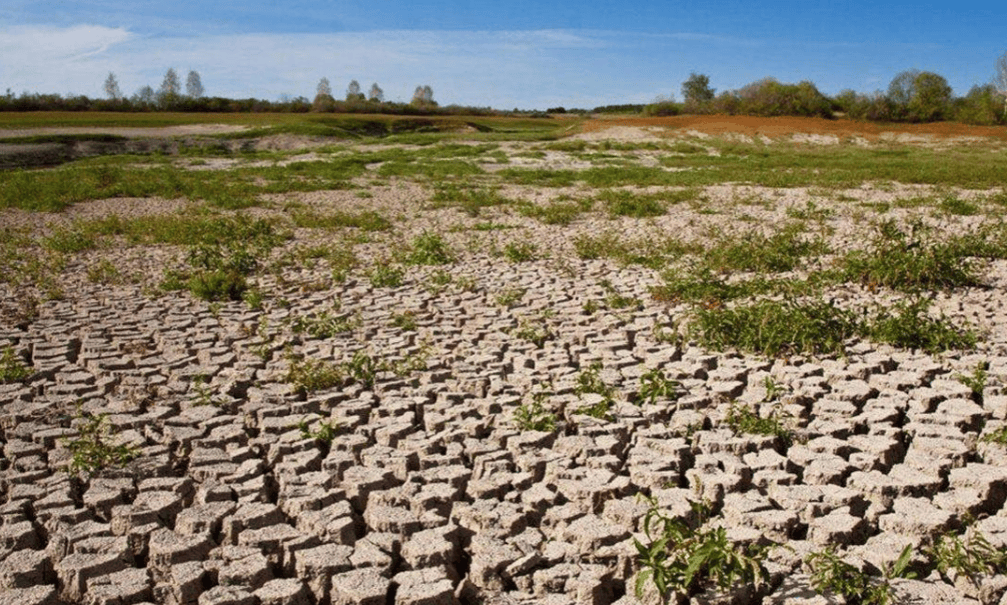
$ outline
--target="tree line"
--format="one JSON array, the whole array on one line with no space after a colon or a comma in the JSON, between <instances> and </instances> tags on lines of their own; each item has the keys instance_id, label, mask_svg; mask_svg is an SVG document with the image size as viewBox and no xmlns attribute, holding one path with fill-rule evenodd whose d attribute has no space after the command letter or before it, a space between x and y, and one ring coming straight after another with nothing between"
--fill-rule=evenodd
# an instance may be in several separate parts
<instances>
[{"instance_id":1,"label":"tree line","mask_svg":"<svg viewBox=\"0 0 1007 605\"><path fill-rule=\"evenodd\" d=\"M823 94L809 80L793 84L781 83L772 77L753 82L739 89L716 94L707 75L692 73L680 88L684 101L661 99L640 109L646 115L714 114L770 116L843 117L870 121L918 123L942 121L954 121L979 125L1007 125L1007 52L995 61L995 75L990 83L973 86L965 96L955 98L951 87L943 76L933 72L910 69L899 73L890 82L887 90L866 94L845 90L831 98Z\"/></svg>"},{"instance_id":2,"label":"tree line","mask_svg":"<svg viewBox=\"0 0 1007 605\"><path fill-rule=\"evenodd\" d=\"M365 96L357 80L352 80L347 88L345 100L335 100L329 79L323 77L317 85L314 101L302 96L294 98L285 96L276 102L254 98L238 99L206 96L201 76L196 70L189 71L185 82L184 93L179 73L173 68L169 67L157 91L147 84L130 96L123 95L116 74L110 72L103 83L105 98L93 99L83 95L38 94L26 92L17 97L9 88L0 98L0 111L123 111L127 112L164 111L195 112L287 112L291 113L322 112L359 112L419 115L440 114L494 115L501 113L489 108L450 106L442 107L434 100L432 88L428 85L417 86L409 104L386 101L383 89L374 82Z\"/></svg>"}]
</instances>

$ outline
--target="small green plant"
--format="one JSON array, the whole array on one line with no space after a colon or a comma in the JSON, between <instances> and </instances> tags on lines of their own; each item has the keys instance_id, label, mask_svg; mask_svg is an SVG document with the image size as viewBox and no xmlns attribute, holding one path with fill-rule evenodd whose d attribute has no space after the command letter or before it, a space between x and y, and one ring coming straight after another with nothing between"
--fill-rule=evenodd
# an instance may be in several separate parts
<instances>
[{"instance_id":1,"label":"small green plant","mask_svg":"<svg viewBox=\"0 0 1007 605\"><path fill-rule=\"evenodd\" d=\"M508 242L503 249L503 255L511 262L516 263L532 261L537 258L537 246L531 242Z\"/></svg>"},{"instance_id":2,"label":"small green plant","mask_svg":"<svg viewBox=\"0 0 1007 605\"><path fill-rule=\"evenodd\" d=\"M748 434L772 436L776 436L786 450L794 441L794 431L785 425L786 416L776 408L766 417L760 416L747 405L739 405L732 403L725 418L726 425L737 434Z\"/></svg>"},{"instance_id":3,"label":"small green plant","mask_svg":"<svg viewBox=\"0 0 1007 605\"><path fill-rule=\"evenodd\" d=\"M249 288L244 293L242 297L243 300L249 309L258 311L263 309L264 297L263 292L257 288Z\"/></svg>"},{"instance_id":4,"label":"small green plant","mask_svg":"<svg viewBox=\"0 0 1007 605\"><path fill-rule=\"evenodd\" d=\"M215 398L212 391L207 384L206 376L197 376L193 382L193 386L196 393L191 402L193 406L219 406L223 403Z\"/></svg>"},{"instance_id":5,"label":"small green plant","mask_svg":"<svg viewBox=\"0 0 1007 605\"><path fill-rule=\"evenodd\" d=\"M342 364L342 368L346 375L353 380L368 388L373 388L378 373L385 369L383 365L369 355L361 351L357 351L349 361Z\"/></svg>"},{"instance_id":6,"label":"small green plant","mask_svg":"<svg viewBox=\"0 0 1007 605\"><path fill-rule=\"evenodd\" d=\"M626 217L641 218L661 216L667 213L667 209L661 198L662 194L653 195L649 194L640 194L627 190L610 190L602 191L596 198L603 203L611 217Z\"/></svg>"},{"instance_id":7,"label":"small green plant","mask_svg":"<svg viewBox=\"0 0 1007 605\"><path fill-rule=\"evenodd\" d=\"M92 283L114 285L122 282L122 277L120 271L112 262L107 259L103 259L87 268L87 280Z\"/></svg>"},{"instance_id":8,"label":"small green plant","mask_svg":"<svg viewBox=\"0 0 1007 605\"><path fill-rule=\"evenodd\" d=\"M496 304L506 307L510 307L521 301L526 293L526 288L509 288L497 293L495 297Z\"/></svg>"},{"instance_id":9,"label":"small green plant","mask_svg":"<svg viewBox=\"0 0 1007 605\"><path fill-rule=\"evenodd\" d=\"M369 279L374 287L381 287L396 288L401 286L404 281L404 269L398 266L381 262L375 265L369 275Z\"/></svg>"},{"instance_id":10,"label":"small green plant","mask_svg":"<svg viewBox=\"0 0 1007 605\"><path fill-rule=\"evenodd\" d=\"M771 376L766 376L763 380L763 385L766 392L763 399L764 402L772 402L778 400L783 395L790 391L786 386L779 383Z\"/></svg>"},{"instance_id":11,"label":"small green plant","mask_svg":"<svg viewBox=\"0 0 1007 605\"><path fill-rule=\"evenodd\" d=\"M407 264L422 265L440 265L452 263L455 257L439 234L424 232L414 238L404 260Z\"/></svg>"},{"instance_id":12,"label":"small green plant","mask_svg":"<svg viewBox=\"0 0 1007 605\"><path fill-rule=\"evenodd\" d=\"M579 398L587 394L597 394L602 398L592 404L581 406L573 411L578 414L582 414L603 420L611 420L611 410L614 405L615 389L604 382L600 374L602 367L601 363L595 362L588 368L579 373L574 391Z\"/></svg>"},{"instance_id":13,"label":"small green plant","mask_svg":"<svg viewBox=\"0 0 1007 605\"><path fill-rule=\"evenodd\" d=\"M981 532L974 531L970 528L966 532L964 537L953 532L947 532L937 537L932 546L924 551L936 565L937 570L947 580L949 572L954 571L956 575L966 577L976 585L980 576L991 574L999 574L1007 571L1007 550L995 548Z\"/></svg>"},{"instance_id":14,"label":"small green plant","mask_svg":"<svg viewBox=\"0 0 1007 605\"><path fill-rule=\"evenodd\" d=\"M311 439L327 445L330 444L337 435L341 427L337 421L323 422L319 421L315 430L312 431L307 419L302 419L297 426L300 430L302 439Z\"/></svg>"},{"instance_id":15,"label":"small green plant","mask_svg":"<svg viewBox=\"0 0 1007 605\"><path fill-rule=\"evenodd\" d=\"M978 363L976 367L970 375L958 374L955 377L958 381L969 388L972 394L972 399L982 406L983 402L984 392L988 381L989 361L983 361Z\"/></svg>"},{"instance_id":16,"label":"small green plant","mask_svg":"<svg viewBox=\"0 0 1007 605\"><path fill-rule=\"evenodd\" d=\"M72 457L67 470L73 474L82 472L90 477L110 466L125 466L138 455L138 450L128 445L115 443L115 434L107 422L107 414L94 415L78 411L77 417L78 425L78 437L71 439L66 439L64 443L71 453Z\"/></svg>"},{"instance_id":17,"label":"small green plant","mask_svg":"<svg viewBox=\"0 0 1007 605\"><path fill-rule=\"evenodd\" d=\"M608 279L601 279L598 284L606 291L605 302L609 309L624 309L629 308L642 309L642 302L637 298L624 295L617 291Z\"/></svg>"},{"instance_id":18,"label":"small green plant","mask_svg":"<svg viewBox=\"0 0 1007 605\"><path fill-rule=\"evenodd\" d=\"M735 543L728 539L726 529L721 527L703 529L710 508L702 503L693 503L694 523L690 524L682 519L667 516L659 507L656 498L649 498L649 508L643 520L643 528L648 544L633 538L640 568L635 585L636 596L641 597L649 580L663 599L672 595L693 596L710 587L724 591L741 584L751 584L757 591L767 581L768 573L763 564L769 548Z\"/></svg>"},{"instance_id":19,"label":"small green plant","mask_svg":"<svg viewBox=\"0 0 1007 605\"><path fill-rule=\"evenodd\" d=\"M513 331L513 335L518 338L531 342L538 348L543 348L546 341L553 339L555 335L546 322L544 318L525 318L520 321L518 327Z\"/></svg>"},{"instance_id":20,"label":"small green plant","mask_svg":"<svg viewBox=\"0 0 1007 605\"><path fill-rule=\"evenodd\" d=\"M298 359L291 356L285 381L293 386L298 392L307 394L337 386L344 381L344 375L341 368L323 359Z\"/></svg>"},{"instance_id":21,"label":"small green plant","mask_svg":"<svg viewBox=\"0 0 1007 605\"><path fill-rule=\"evenodd\" d=\"M840 594L850 605L888 605L892 597L891 580L897 578L914 578L915 574L907 569L913 553L912 545L907 545L895 562L886 569L883 578L873 578L841 559L836 553L834 547L810 554L805 561L811 572L812 585L819 594Z\"/></svg>"},{"instance_id":22,"label":"small green plant","mask_svg":"<svg viewBox=\"0 0 1007 605\"><path fill-rule=\"evenodd\" d=\"M677 381L668 379L662 369L656 368L641 375L638 396L641 403L645 401L651 404L655 404L660 399L676 400L678 397L680 385Z\"/></svg>"},{"instance_id":23,"label":"small green plant","mask_svg":"<svg viewBox=\"0 0 1007 605\"><path fill-rule=\"evenodd\" d=\"M347 313L337 314L332 314L326 311L320 311L308 316L296 316L290 321L292 331L297 334L305 333L313 338L329 338L355 330L362 324L361 318L357 315Z\"/></svg>"},{"instance_id":24,"label":"small green plant","mask_svg":"<svg viewBox=\"0 0 1007 605\"><path fill-rule=\"evenodd\" d=\"M556 427L556 415L545 407L544 403L552 394L543 390L532 395L530 404L525 402L517 408L513 415L513 422L518 429L524 431L536 431L553 432Z\"/></svg>"},{"instance_id":25,"label":"small green plant","mask_svg":"<svg viewBox=\"0 0 1007 605\"><path fill-rule=\"evenodd\" d=\"M27 366L24 361L11 346L6 346L0 356L0 384L8 384L24 381L32 375L32 369Z\"/></svg>"},{"instance_id":26,"label":"small green plant","mask_svg":"<svg viewBox=\"0 0 1007 605\"><path fill-rule=\"evenodd\" d=\"M940 201L939 206L940 210L946 214L962 216L971 216L979 214L982 211L979 205L969 201L950 195L945 197Z\"/></svg>"},{"instance_id":27,"label":"small green plant","mask_svg":"<svg viewBox=\"0 0 1007 605\"><path fill-rule=\"evenodd\" d=\"M417 328L416 313L412 311L403 311L405 312L393 314L391 318L391 325L396 328L406 331L415 331Z\"/></svg>"},{"instance_id":28,"label":"small green plant","mask_svg":"<svg viewBox=\"0 0 1007 605\"><path fill-rule=\"evenodd\" d=\"M859 333L860 325L855 315L826 302L804 302L763 300L730 308L718 307L697 309L690 330L704 345L721 350L732 347L772 356L800 353L842 353L845 340Z\"/></svg>"}]
</instances>

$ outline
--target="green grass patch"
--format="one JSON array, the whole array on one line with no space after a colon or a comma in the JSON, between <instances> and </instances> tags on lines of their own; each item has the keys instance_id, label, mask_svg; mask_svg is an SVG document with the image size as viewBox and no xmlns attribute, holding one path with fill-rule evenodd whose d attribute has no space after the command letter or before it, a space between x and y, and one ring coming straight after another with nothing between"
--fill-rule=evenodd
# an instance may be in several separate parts
<instances>
[{"instance_id":1,"label":"green grass patch","mask_svg":"<svg viewBox=\"0 0 1007 605\"><path fill-rule=\"evenodd\" d=\"M944 242L936 240L922 224L917 223L904 230L893 222L888 221L880 225L874 241L869 249L849 253L839 261L845 279L861 283L870 288L885 287L905 291L912 291L977 286L983 285L972 263L962 256L966 242Z\"/></svg>"}]
</instances>

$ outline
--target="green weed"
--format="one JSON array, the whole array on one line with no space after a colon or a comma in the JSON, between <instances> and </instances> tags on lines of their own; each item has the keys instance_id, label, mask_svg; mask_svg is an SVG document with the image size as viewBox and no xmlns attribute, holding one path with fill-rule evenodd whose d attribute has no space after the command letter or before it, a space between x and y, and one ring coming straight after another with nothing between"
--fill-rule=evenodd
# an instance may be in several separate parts
<instances>
[{"instance_id":1,"label":"green weed","mask_svg":"<svg viewBox=\"0 0 1007 605\"><path fill-rule=\"evenodd\" d=\"M739 405L732 403L724 420L726 425L735 433L741 435L762 435L776 437L781 446L786 450L794 443L794 431L785 425L786 416L776 408L767 416L761 416L746 405Z\"/></svg>"},{"instance_id":2,"label":"green weed","mask_svg":"<svg viewBox=\"0 0 1007 605\"><path fill-rule=\"evenodd\" d=\"M911 545L906 545L897 560L885 570L883 578L872 578L841 559L833 548L813 553L807 557L805 563L810 568L812 585L819 594L832 594L841 595L850 605L888 605L892 597L891 580L897 578L912 578L916 575L907 569L913 553Z\"/></svg>"},{"instance_id":3,"label":"green weed","mask_svg":"<svg viewBox=\"0 0 1007 605\"><path fill-rule=\"evenodd\" d=\"M793 270L799 266L804 258L825 254L828 248L821 239L810 240L803 236L800 225L793 224L768 237L754 230L739 234L720 235L718 243L701 255L705 263L717 272L738 271L765 272L781 272Z\"/></svg>"},{"instance_id":4,"label":"green weed","mask_svg":"<svg viewBox=\"0 0 1007 605\"><path fill-rule=\"evenodd\" d=\"M369 274L369 279L374 287L385 288L383 287L394 288L400 287L404 282L404 278L405 272L403 268L395 265L388 264L384 262L380 262L374 266Z\"/></svg>"},{"instance_id":5,"label":"green weed","mask_svg":"<svg viewBox=\"0 0 1007 605\"><path fill-rule=\"evenodd\" d=\"M508 288L497 293L495 297L496 304L506 307L510 307L521 301L526 293L526 288Z\"/></svg>"},{"instance_id":6,"label":"green weed","mask_svg":"<svg viewBox=\"0 0 1007 605\"><path fill-rule=\"evenodd\" d=\"M391 318L391 325L396 328L406 331L416 331L417 328L416 315L413 311L403 311L405 312L393 314Z\"/></svg>"},{"instance_id":7,"label":"green weed","mask_svg":"<svg viewBox=\"0 0 1007 605\"><path fill-rule=\"evenodd\" d=\"M291 321L291 330L297 334L305 333L313 338L332 338L338 335L353 331L362 325L362 321L359 316L347 313L339 314L332 314L326 311L320 311L307 316L295 316Z\"/></svg>"},{"instance_id":8,"label":"green weed","mask_svg":"<svg viewBox=\"0 0 1007 605\"><path fill-rule=\"evenodd\" d=\"M543 348L546 342L555 338L555 335L544 318L525 318L520 321L518 326L512 332L515 337L532 343L538 348Z\"/></svg>"},{"instance_id":9,"label":"green weed","mask_svg":"<svg viewBox=\"0 0 1007 605\"><path fill-rule=\"evenodd\" d=\"M611 217L624 217L643 218L661 216L667 213L667 207L661 200L662 194L640 194L627 190L606 190L597 195L597 200L603 204Z\"/></svg>"},{"instance_id":10,"label":"green weed","mask_svg":"<svg viewBox=\"0 0 1007 605\"><path fill-rule=\"evenodd\" d=\"M651 405L655 404L659 400L677 400L681 386L679 382L667 378L663 370L655 368L641 375L638 396L641 403L645 401Z\"/></svg>"},{"instance_id":11,"label":"green weed","mask_svg":"<svg viewBox=\"0 0 1007 605\"><path fill-rule=\"evenodd\" d=\"M485 208L493 207L511 204L511 200L500 195L496 190L490 189L467 187L454 184L448 184L437 187L430 204L432 208L456 208L472 217L478 217Z\"/></svg>"},{"instance_id":12,"label":"green weed","mask_svg":"<svg viewBox=\"0 0 1007 605\"><path fill-rule=\"evenodd\" d=\"M67 469L72 475L82 472L90 477L110 466L124 466L134 459L139 453L136 449L124 444L115 444L115 434L107 422L107 414L94 415L78 412L77 437L64 440L65 445L70 451L72 457Z\"/></svg>"},{"instance_id":13,"label":"green weed","mask_svg":"<svg viewBox=\"0 0 1007 605\"><path fill-rule=\"evenodd\" d=\"M407 264L422 265L436 265L449 264L454 261L454 255L439 234L424 232L414 238L404 259Z\"/></svg>"},{"instance_id":14,"label":"green weed","mask_svg":"<svg viewBox=\"0 0 1007 605\"><path fill-rule=\"evenodd\" d=\"M982 285L972 263L961 255L962 245L935 241L928 236L928 230L920 223L911 225L908 232L901 229L893 222L886 222L879 226L879 232L870 250L850 252L839 262L846 279L859 282L872 289L885 287L906 291L937 289L947 289Z\"/></svg>"},{"instance_id":15,"label":"green weed","mask_svg":"<svg viewBox=\"0 0 1007 605\"><path fill-rule=\"evenodd\" d=\"M695 311L694 321L690 326L690 331L704 345L721 350L732 347L769 356L779 356L804 353L842 353L844 341L858 334L860 325L855 315L824 302L804 302L763 300L730 308L702 308Z\"/></svg>"},{"instance_id":16,"label":"green weed","mask_svg":"<svg viewBox=\"0 0 1007 605\"><path fill-rule=\"evenodd\" d=\"M517 242L511 242L507 243L504 247L503 252L504 257L509 261L513 263L527 262L535 260L539 256L537 255L538 249L534 243L525 241Z\"/></svg>"},{"instance_id":17,"label":"green weed","mask_svg":"<svg viewBox=\"0 0 1007 605\"><path fill-rule=\"evenodd\" d=\"M953 571L955 575L967 577L974 584L978 584L979 577L984 575L1001 574L1007 571L1007 551L994 547L982 533L968 530L964 538L953 532L948 532L938 536L931 547L927 548L925 552L936 565L937 570L945 579L949 579L949 572Z\"/></svg>"},{"instance_id":18,"label":"green weed","mask_svg":"<svg viewBox=\"0 0 1007 605\"><path fill-rule=\"evenodd\" d=\"M306 418L302 419L297 426L300 430L301 439L310 439L326 445L330 444L339 433L341 427L339 423L335 421L325 422L318 421L316 429L312 430Z\"/></svg>"},{"instance_id":19,"label":"green weed","mask_svg":"<svg viewBox=\"0 0 1007 605\"><path fill-rule=\"evenodd\" d=\"M988 382L989 376L989 361L983 361L978 363L976 367L970 375L956 374L955 378L961 383L969 388L972 394L972 399L981 405L983 404L984 392Z\"/></svg>"},{"instance_id":20,"label":"green weed","mask_svg":"<svg viewBox=\"0 0 1007 605\"><path fill-rule=\"evenodd\" d=\"M642 597L647 581L651 582L661 597L667 599L672 595L693 596L708 588L725 591L740 585L750 584L758 591L769 578L763 563L768 549L764 547L744 546L729 540L724 527L704 529L702 525L708 514L708 508L701 504L694 504L695 516L699 522L694 526L679 518L669 517L662 512L655 499L649 499L650 506L643 520L643 528L648 544L633 538L640 570L636 578L635 589L637 597Z\"/></svg>"},{"instance_id":21,"label":"green weed","mask_svg":"<svg viewBox=\"0 0 1007 605\"><path fill-rule=\"evenodd\" d=\"M530 403L523 403L515 409L512 419L518 429L524 431L534 431L551 432L556 429L556 415L545 407L544 403L552 393L539 392L532 395Z\"/></svg>"},{"instance_id":22,"label":"green weed","mask_svg":"<svg viewBox=\"0 0 1007 605\"><path fill-rule=\"evenodd\" d=\"M0 384L10 384L24 381L32 375L32 369L26 364L21 356L10 346L6 346L0 356Z\"/></svg>"},{"instance_id":23,"label":"green weed","mask_svg":"<svg viewBox=\"0 0 1007 605\"><path fill-rule=\"evenodd\" d=\"M290 356L288 370L284 381L294 386L295 390L303 394L308 394L338 386L344 381L344 375L342 369L336 365L323 359L298 359Z\"/></svg>"},{"instance_id":24,"label":"green weed","mask_svg":"<svg viewBox=\"0 0 1007 605\"><path fill-rule=\"evenodd\" d=\"M911 301L899 303L892 309L880 310L875 318L863 327L862 331L865 336L876 342L888 343L901 348L922 350L934 354L950 350L965 350L973 348L976 343L976 336L972 331L959 329L942 317L935 319L926 314L932 300L921 296Z\"/></svg>"},{"instance_id":25,"label":"green weed","mask_svg":"<svg viewBox=\"0 0 1007 605\"><path fill-rule=\"evenodd\" d=\"M538 205L530 203L523 203L518 206L518 210L522 215L533 218L546 225L566 226L575 221L582 214L591 210L593 206L593 200L589 199L566 202L555 201L545 205Z\"/></svg>"}]
</instances>

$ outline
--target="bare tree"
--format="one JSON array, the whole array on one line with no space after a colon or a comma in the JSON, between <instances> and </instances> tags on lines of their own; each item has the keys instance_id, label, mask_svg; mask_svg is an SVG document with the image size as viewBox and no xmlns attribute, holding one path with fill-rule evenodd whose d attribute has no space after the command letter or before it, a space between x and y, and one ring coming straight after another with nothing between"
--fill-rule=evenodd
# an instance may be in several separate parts
<instances>
[{"instance_id":1,"label":"bare tree","mask_svg":"<svg viewBox=\"0 0 1007 605\"><path fill-rule=\"evenodd\" d=\"M114 73L110 72L104 83L104 89L107 96L114 101L121 99L122 95L118 82Z\"/></svg>"},{"instance_id":2,"label":"bare tree","mask_svg":"<svg viewBox=\"0 0 1007 605\"><path fill-rule=\"evenodd\" d=\"M416 86L412 100L412 104L421 106L428 105L436 105L433 99L433 93L432 88L428 85L423 86Z\"/></svg>"},{"instance_id":3,"label":"bare tree","mask_svg":"<svg viewBox=\"0 0 1007 605\"><path fill-rule=\"evenodd\" d=\"M147 106L152 104L155 100L155 91L148 85L147 85L140 88L134 96L132 101L137 104Z\"/></svg>"},{"instance_id":4,"label":"bare tree","mask_svg":"<svg viewBox=\"0 0 1007 605\"><path fill-rule=\"evenodd\" d=\"M361 101L365 100L365 97L361 90L360 84L354 79L349 83L346 94L346 101L350 102Z\"/></svg>"},{"instance_id":5,"label":"bare tree","mask_svg":"<svg viewBox=\"0 0 1007 605\"><path fill-rule=\"evenodd\" d=\"M334 111L335 107L335 101L332 95L332 90L328 79L323 77L319 82L316 89L316 95L312 105L312 110L320 112Z\"/></svg>"},{"instance_id":6,"label":"bare tree","mask_svg":"<svg viewBox=\"0 0 1007 605\"><path fill-rule=\"evenodd\" d=\"M178 74L173 68L169 68L165 75L160 88L160 95L164 97L171 97L178 96L181 91L181 86Z\"/></svg>"},{"instance_id":7,"label":"bare tree","mask_svg":"<svg viewBox=\"0 0 1007 605\"><path fill-rule=\"evenodd\" d=\"M384 93L380 86L376 83L373 83L371 87L368 95L368 99L373 102L380 103L384 102Z\"/></svg>"},{"instance_id":8,"label":"bare tree","mask_svg":"<svg viewBox=\"0 0 1007 605\"><path fill-rule=\"evenodd\" d=\"M316 93L316 97L323 96L332 97L332 91L330 83L327 78L323 77L319 82L317 86Z\"/></svg>"},{"instance_id":9,"label":"bare tree","mask_svg":"<svg viewBox=\"0 0 1007 605\"><path fill-rule=\"evenodd\" d=\"M204 90L199 73L191 69L187 76L186 91L187 96L196 99L204 96Z\"/></svg>"},{"instance_id":10,"label":"bare tree","mask_svg":"<svg viewBox=\"0 0 1007 605\"><path fill-rule=\"evenodd\" d=\"M1007 52L996 59L995 64L994 85L996 89L1004 98L1004 116L1007 117Z\"/></svg>"}]
</instances>

